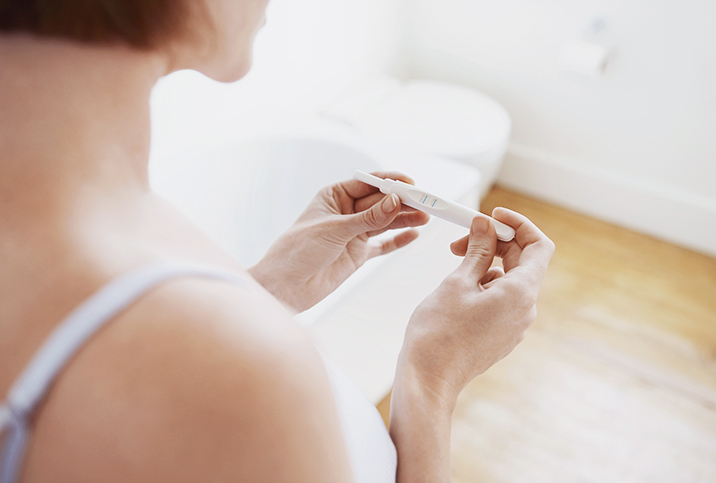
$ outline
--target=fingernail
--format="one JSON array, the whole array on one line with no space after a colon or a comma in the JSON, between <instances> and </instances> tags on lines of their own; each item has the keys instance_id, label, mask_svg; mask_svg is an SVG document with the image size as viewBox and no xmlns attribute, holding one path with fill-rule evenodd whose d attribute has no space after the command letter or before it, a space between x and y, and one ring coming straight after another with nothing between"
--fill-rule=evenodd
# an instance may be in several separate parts
<instances>
[{"instance_id":1,"label":"fingernail","mask_svg":"<svg viewBox=\"0 0 716 483\"><path fill-rule=\"evenodd\" d=\"M386 197L382 204L382 210L387 214L391 213L395 210L398 205L398 198L396 194L391 194Z\"/></svg>"},{"instance_id":2,"label":"fingernail","mask_svg":"<svg viewBox=\"0 0 716 483\"><path fill-rule=\"evenodd\" d=\"M471 233L475 235L487 233L489 225L489 221L486 217L478 216L473 219L471 226Z\"/></svg>"}]
</instances>

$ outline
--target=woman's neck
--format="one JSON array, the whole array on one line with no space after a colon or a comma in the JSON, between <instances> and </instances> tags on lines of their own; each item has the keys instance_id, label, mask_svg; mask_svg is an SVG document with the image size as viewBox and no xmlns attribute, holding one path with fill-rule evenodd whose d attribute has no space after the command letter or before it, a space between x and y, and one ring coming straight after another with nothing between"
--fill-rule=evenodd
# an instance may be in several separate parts
<instances>
[{"instance_id":1,"label":"woman's neck","mask_svg":"<svg viewBox=\"0 0 716 483\"><path fill-rule=\"evenodd\" d=\"M148 190L147 167L150 135L149 98L152 87L167 70L165 59L156 53L141 52L118 46L90 46L73 42L20 35L0 35L0 187L0 223L7 226L14 220L22 223L49 215L56 219L60 212L75 209L79 196L85 200Z\"/></svg>"}]
</instances>

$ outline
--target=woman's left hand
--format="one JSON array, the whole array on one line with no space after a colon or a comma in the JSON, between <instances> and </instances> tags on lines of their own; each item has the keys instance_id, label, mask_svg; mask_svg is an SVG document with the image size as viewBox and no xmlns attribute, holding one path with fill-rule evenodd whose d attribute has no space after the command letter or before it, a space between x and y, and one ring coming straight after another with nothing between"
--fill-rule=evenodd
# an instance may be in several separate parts
<instances>
[{"instance_id":1,"label":"woman's left hand","mask_svg":"<svg viewBox=\"0 0 716 483\"><path fill-rule=\"evenodd\" d=\"M429 215L401 204L396 194L385 196L376 188L356 180L347 180L322 189L290 229L271 246L264 258L249 270L250 274L270 292L286 305L299 312L310 308L333 291L368 259L391 252L406 245L416 239L419 233L415 230L407 230L379 243L371 243L370 238L388 230L420 226L428 223ZM375 176L392 179L414 184L413 180L402 174L394 172L375 172Z\"/></svg>"}]
</instances>

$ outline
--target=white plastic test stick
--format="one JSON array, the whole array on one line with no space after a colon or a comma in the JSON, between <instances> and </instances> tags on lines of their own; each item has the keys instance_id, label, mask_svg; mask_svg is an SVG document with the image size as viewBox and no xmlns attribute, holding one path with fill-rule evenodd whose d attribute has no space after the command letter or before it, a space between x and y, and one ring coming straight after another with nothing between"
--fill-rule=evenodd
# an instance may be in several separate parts
<instances>
[{"instance_id":1,"label":"white plastic test stick","mask_svg":"<svg viewBox=\"0 0 716 483\"><path fill-rule=\"evenodd\" d=\"M473 218L479 214L477 211L449 200L438 197L419 188L402 182L388 179L383 179L357 169L352 176L356 179L379 189L386 195L394 193L398 195L402 203L419 210L446 220L469 229ZM507 242L514 238L515 230L511 227L494 219L489 218L495 228L498 240Z\"/></svg>"}]
</instances>

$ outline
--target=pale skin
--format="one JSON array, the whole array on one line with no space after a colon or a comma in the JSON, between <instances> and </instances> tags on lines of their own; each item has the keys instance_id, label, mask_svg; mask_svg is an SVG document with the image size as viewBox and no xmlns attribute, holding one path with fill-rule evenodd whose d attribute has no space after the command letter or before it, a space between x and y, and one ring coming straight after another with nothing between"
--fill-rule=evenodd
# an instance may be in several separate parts
<instances>
[{"instance_id":1,"label":"pale skin","mask_svg":"<svg viewBox=\"0 0 716 483\"><path fill-rule=\"evenodd\" d=\"M25 35L0 35L0 372L0 394L4 394L41 343L67 313L104 283L135 267L160 259L189 259L233 271L247 278L251 290L215 280L178 279L153 290L101 331L66 368L37 415L21 481L202 481L351 482L350 468L326 374L316 350L290 317L324 298L367 259L400 248L418 236L409 230L378 246L370 237L385 230L423 225L426 215L406 209L358 181L345 181L323 190L293 227L255 267L245 270L148 188L149 92L159 78L179 68L193 68L219 81L235 81L250 68L252 40L264 21L265 0L207 0L216 28L202 34L218 36L211 42L178 42L169 50L142 52L118 45L89 45ZM533 320L537 291L554 246L528 219L502 208L492 215L518 230L514 242L497 242L493 229L480 230L481 218L475 220L471 234L451 247L465 262L413 313L396 373L390 432L399 453L398 482L450 481L449 454L450 417L458 394L467 383L512 350ZM505 270L488 269L494 256L502 256ZM411 179L397 173L378 173L407 181ZM291 241L293 259L283 247Z\"/></svg>"}]
</instances>

